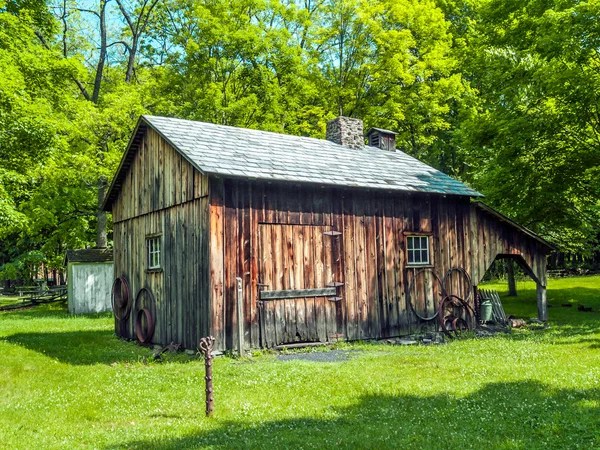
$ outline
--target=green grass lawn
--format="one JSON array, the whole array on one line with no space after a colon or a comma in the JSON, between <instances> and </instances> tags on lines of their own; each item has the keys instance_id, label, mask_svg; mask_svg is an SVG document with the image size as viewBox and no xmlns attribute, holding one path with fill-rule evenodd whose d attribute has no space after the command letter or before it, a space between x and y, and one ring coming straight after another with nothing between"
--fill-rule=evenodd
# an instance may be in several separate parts
<instances>
[{"instance_id":1,"label":"green grass lawn","mask_svg":"<svg viewBox=\"0 0 600 450\"><path fill-rule=\"evenodd\" d=\"M27 297L12 296L0 295L0 307L10 305L23 303L27 298Z\"/></svg>"},{"instance_id":2,"label":"green grass lawn","mask_svg":"<svg viewBox=\"0 0 600 450\"><path fill-rule=\"evenodd\" d=\"M398 346L365 343L338 347L350 351L350 360L340 362L278 361L275 354L263 353L241 360L224 357L214 360L215 417L204 418L204 363L184 354L167 356L163 362L146 363L150 350L114 338L111 315L71 316L56 304L15 312L0 313L0 448L165 448L402 448L498 448L503 449L600 448L600 312L584 313L560 307L561 303L582 303L600 311L600 276L550 280L548 293L550 324L549 329L524 329L491 338L461 340L438 346ZM527 318L536 316L534 283L519 283L520 294L516 299L503 298L507 313Z\"/></svg>"}]
</instances>

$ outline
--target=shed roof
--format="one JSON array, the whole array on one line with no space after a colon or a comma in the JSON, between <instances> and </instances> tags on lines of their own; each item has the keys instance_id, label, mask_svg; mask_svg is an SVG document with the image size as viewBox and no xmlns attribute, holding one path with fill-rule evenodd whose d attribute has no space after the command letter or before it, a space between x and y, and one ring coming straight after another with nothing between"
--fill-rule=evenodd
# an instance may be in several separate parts
<instances>
[{"instance_id":1,"label":"shed roof","mask_svg":"<svg viewBox=\"0 0 600 450\"><path fill-rule=\"evenodd\" d=\"M70 250L66 251L65 258L65 265L69 262L76 262L80 263L91 262L113 262L113 249L81 249L79 250Z\"/></svg>"},{"instance_id":2,"label":"shed roof","mask_svg":"<svg viewBox=\"0 0 600 450\"><path fill-rule=\"evenodd\" d=\"M552 250L557 250L557 247L540 236L527 228L521 225L514 221L495 209L488 205L480 201L476 201L472 203L475 207L487 212L495 217L499 220L506 223L515 228L519 230L528 236L534 239L548 248Z\"/></svg>"},{"instance_id":3,"label":"shed roof","mask_svg":"<svg viewBox=\"0 0 600 450\"><path fill-rule=\"evenodd\" d=\"M143 115L140 119L105 201L105 209L109 209L126 174L127 164L137 149L146 126L150 126L176 149L197 169L203 173L229 177L274 181L308 183L335 186L482 197L479 192L399 150L392 152L368 146L358 149L349 148L326 140L310 138L166 117Z\"/></svg>"}]
</instances>

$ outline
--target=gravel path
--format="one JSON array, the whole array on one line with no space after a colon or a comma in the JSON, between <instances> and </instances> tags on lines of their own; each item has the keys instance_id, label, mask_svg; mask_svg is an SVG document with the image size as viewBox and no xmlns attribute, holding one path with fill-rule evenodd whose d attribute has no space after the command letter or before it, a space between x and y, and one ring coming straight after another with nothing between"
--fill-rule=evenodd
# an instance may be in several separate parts
<instances>
[{"instance_id":1,"label":"gravel path","mask_svg":"<svg viewBox=\"0 0 600 450\"><path fill-rule=\"evenodd\" d=\"M277 358L280 361L292 361L297 360L317 362L325 362L330 363L341 362L349 360L352 354L360 351L358 350L332 350L330 351L315 352L305 353L301 353L278 355Z\"/></svg>"}]
</instances>

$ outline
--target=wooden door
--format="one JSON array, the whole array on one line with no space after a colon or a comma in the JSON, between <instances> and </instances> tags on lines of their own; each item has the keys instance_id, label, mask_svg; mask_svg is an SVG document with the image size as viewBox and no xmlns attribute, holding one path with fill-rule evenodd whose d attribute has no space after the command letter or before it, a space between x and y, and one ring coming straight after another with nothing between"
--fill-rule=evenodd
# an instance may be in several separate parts
<instances>
[{"instance_id":1,"label":"wooden door","mask_svg":"<svg viewBox=\"0 0 600 450\"><path fill-rule=\"evenodd\" d=\"M337 295L339 288L333 286L335 281L334 276L333 241L335 237L330 227L301 225L259 224L259 296L261 337L262 345L266 347L290 343L307 342L327 342L333 334L337 334L336 311L341 300Z\"/></svg>"}]
</instances>

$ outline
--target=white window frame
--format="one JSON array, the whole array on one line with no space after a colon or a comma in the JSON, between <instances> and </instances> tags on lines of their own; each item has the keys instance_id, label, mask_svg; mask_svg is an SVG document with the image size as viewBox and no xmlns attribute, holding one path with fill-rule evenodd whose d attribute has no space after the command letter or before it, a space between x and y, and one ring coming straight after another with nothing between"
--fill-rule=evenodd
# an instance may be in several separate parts
<instances>
[{"instance_id":1,"label":"white window frame","mask_svg":"<svg viewBox=\"0 0 600 450\"><path fill-rule=\"evenodd\" d=\"M146 237L146 245L147 265L149 270L155 270L161 268L161 235L152 235Z\"/></svg>"},{"instance_id":2,"label":"white window frame","mask_svg":"<svg viewBox=\"0 0 600 450\"><path fill-rule=\"evenodd\" d=\"M432 265L431 256L431 235L415 234L409 234L405 236L406 242L406 250L407 266L428 266ZM424 255L426 255L426 260L424 260ZM410 260L412 255L412 263Z\"/></svg>"}]
</instances>

